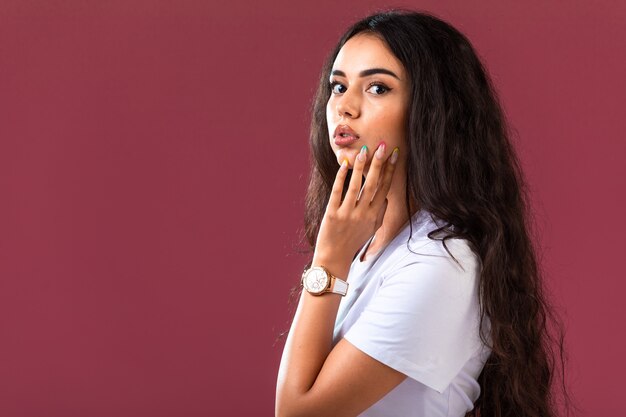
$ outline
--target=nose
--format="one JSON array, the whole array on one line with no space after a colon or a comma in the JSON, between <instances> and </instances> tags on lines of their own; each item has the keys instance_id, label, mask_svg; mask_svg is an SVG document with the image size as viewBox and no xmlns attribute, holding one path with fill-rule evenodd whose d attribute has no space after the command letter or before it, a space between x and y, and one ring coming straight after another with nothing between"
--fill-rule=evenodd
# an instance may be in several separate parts
<instances>
[{"instance_id":1,"label":"nose","mask_svg":"<svg viewBox=\"0 0 626 417\"><path fill-rule=\"evenodd\" d=\"M340 117L351 118L355 118L359 117L360 113L360 104L357 98L354 94L350 94L350 90L348 90L339 97L337 98L336 107L337 112Z\"/></svg>"}]
</instances>

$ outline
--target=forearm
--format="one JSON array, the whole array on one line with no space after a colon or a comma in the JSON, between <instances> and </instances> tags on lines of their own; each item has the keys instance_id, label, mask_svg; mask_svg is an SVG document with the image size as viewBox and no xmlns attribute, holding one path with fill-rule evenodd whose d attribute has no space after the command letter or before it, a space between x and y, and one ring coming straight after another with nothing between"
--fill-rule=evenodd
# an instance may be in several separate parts
<instances>
[{"instance_id":1,"label":"forearm","mask_svg":"<svg viewBox=\"0 0 626 417\"><path fill-rule=\"evenodd\" d=\"M306 404L316 404L313 387L316 379L333 346L333 331L338 308L341 298L338 294L329 293L319 296L315 296L303 291L286 343L281 361L277 386L276 409L278 415L290 415L292 410L304 411L311 408ZM323 263L314 259L313 266L324 265L334 274L345 279L349 270L349 264L329 266L329 262Z\"/></svg>"},{"instance_id":2,"label":"forearm","mask_svg":"<svg viewBox=\"0 0 626 417\"><path fill-rule=\"evenodd\" d=\"M330 292L317 297L304 292L301 299L286 344L281 362L277 386L276 411L278 416L356 415L400 382L401 374L397 373L347 345L338 342L345 350L336 350L343 360L335 360L332 340L335 320L341 296ZM389 163L384 163L386 156L384 143L381 143L372 159L365 184L361 187L363 172L367 158L367 146L362 147L353 165L351 178L347 190L343 196L344 184L348 170L347 158L342 162L331 191L326 210L318 231L312 266L324 266L331 274L346 280L354 255L382 224L387 205L387 196L398 156L397 147L388 159ZM379 383L363 386L353 377L353 369L344 368L348 356L352 362L362 364L360 379L365 380L370 377L375 381L377 376L387 376L389 384L378 390ZM358 397L364 390L370 393L371 397Z\"/></svg>"}]
</instances>

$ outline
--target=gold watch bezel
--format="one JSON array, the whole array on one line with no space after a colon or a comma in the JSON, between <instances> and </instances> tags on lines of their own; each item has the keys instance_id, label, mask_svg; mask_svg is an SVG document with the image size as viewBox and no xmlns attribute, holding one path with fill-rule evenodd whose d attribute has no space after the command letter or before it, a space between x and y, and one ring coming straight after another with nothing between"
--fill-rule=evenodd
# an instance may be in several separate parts
<instances>
[{"instance_id":1,"label":"gold watch bezel","mask_svg":"<svg viewBox=\"0 0 626 417\"><path fill-rule=\"evenodd\" d=\"M321 266L316 266L307 269L303 272L302 276L302 280L301 280L303 288L309 293L313 295L321 295L325 293L325 292L329 292L332 284L332 280L334 277L325 267ZM314 272L319 272L317 271L322 271L326 275L327 281L325 287L318 291L310 289L306 283L306 277L310 274Z\"/></svg>"}]
</instances>

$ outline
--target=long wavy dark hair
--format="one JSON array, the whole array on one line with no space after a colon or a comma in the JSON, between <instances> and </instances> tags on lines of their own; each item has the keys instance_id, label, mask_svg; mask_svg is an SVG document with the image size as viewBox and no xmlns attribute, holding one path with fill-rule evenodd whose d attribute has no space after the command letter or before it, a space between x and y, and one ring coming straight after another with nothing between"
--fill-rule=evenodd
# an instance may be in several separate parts
<instances>
[{"instance_id":1,"label":"long wavy dark hair","mask_svg":"<svg viewBox=\"0 0 626 417\"><path fill-rule=\"evenodd\" d=\"M403 65L411 82L408 114L407 139L406 208L410 218L412 204L431 213L446 224L428 236L445 241L452 238L466 239L481 262L479 294L482 330L485 318L489 319L488 334L481 333L481 340L493 350L478 380L482 390L474 408L467 416L496 417L551 417L557 415L558 402L555 388L561 388L569 416L569 398L565 381L564 331L558 316L547 301L531 233L530 210L524 178L510 139L511 134L492 82L468 39L453 27L429 13L401 10L394 10L367 17L353 25L341 38L324 65L312 110L310 137L312 168L306 199L305 235L313 250L338 167L335 156L330 146L326 118L326 105L331 93L329 75L338 52L347 40L361 32L378 36ZM555 375L560 375L560 384L556 384Z\"/></svg>"}]
</instances>

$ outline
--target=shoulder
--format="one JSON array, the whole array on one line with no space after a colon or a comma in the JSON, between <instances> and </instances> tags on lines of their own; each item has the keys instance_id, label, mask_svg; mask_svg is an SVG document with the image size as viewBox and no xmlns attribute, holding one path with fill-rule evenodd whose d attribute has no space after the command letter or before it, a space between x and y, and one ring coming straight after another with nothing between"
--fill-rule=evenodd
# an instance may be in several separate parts
<instances>
[{"instance_id":1,"label":"shoulder","mask_svg":"<svg viewBox=\"0 0 626 417\"><path fill-rule=\"evenodd\" d=\"M478 262L468 242L462 239L450 239L443 241L429 238L428 234L438 227L433 220L422 219L414 223L413 234L407 231L399 235L387 257L374 273L375 289L353 325L345 334L345 338L358 348L381 362L438 391L442 392L480 345L477 329L480 318L478 287Z\"/></svg>"},{"instance_id":2,"label":"shoulder","mask_svg":"<svg viewBox=\"0 0 626 417\"><path fill-rule=\"evenodd\" d=\"M429 234L442 226L443 222L435 218L429 213L424 211L415 215L412 220L412 232L407 225L407 230L393 249L393 261L387 268L388 273L393 273L398 271L419 269L439 271L448 275L462 276L466 275L473 276L477 275L480 262L478 257L472 249L470 244L467 240L458 238L442 239L436 235L431 238Z\"/></svg>"}]
</instances>

